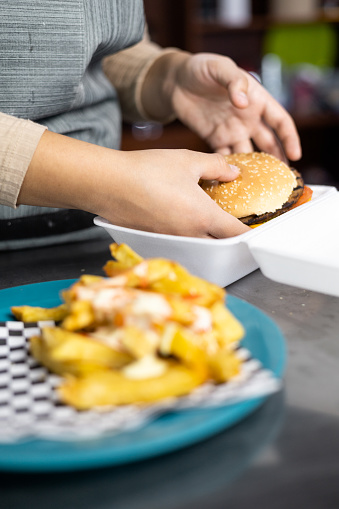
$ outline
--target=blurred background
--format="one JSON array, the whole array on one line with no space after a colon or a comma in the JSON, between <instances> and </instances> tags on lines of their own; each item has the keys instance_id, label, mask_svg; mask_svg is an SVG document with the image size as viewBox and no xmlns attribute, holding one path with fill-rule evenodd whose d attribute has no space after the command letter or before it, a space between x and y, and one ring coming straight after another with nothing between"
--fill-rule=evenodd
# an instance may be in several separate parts
<instances>
[{"instance_id":1,"label":"blurred background","mask_svg":"<svg viewBox=\"0 0 339 509\"><path fill-rule=\"evenodd\" d=\"M240 66L260 77L262 83L278 101L286 107L296 122L302 142L303 156L301 160L293 164L302 174L307 183L339 186L339 63L338 46L339 24L339 0L144 0L146 14L151 38L162 46L173 46L193 52L208 51L230 56ZM176 122L164 127L154 123L145 122L124 126L122 149L127 150L150 148L185 148L202 151L210 151L209 147L180 123Z\"/></svg>"}]
</instances>

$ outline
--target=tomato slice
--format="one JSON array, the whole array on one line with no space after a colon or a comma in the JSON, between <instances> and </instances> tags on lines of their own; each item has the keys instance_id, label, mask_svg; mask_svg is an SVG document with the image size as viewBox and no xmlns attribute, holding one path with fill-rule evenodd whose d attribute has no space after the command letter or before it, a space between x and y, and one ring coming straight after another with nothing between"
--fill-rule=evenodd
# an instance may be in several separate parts
<instances>
[{"instance_id":1,"label":"tomato slice","mask_svg":"<svg viewBox=\"0 0 339 509\"><path fill-rule=\"evenodd\" d=\"M298 200L291 208L292 209L297 207L311 200L313 194L313 190L308 187L309 186L304 186L304 190L303 193Z\"/></svg>"}]
</instances>

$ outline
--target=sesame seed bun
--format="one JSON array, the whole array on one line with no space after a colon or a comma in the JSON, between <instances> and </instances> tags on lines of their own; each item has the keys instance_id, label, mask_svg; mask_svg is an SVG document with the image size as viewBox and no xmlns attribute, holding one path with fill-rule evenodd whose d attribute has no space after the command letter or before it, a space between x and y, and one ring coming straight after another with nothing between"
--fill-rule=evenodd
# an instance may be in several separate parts
<instances>
[{"instance_id":1,"label":"sesame seed bun","mask_svg":"<svg viewBox=\"0 0 339 509\"><path fill-rule=\"evenodd\" d=\"M240 170L240 175L234 180L230 182L202 181L201 186L205 191L220 207L246 224L256 224L276 216L290 209L299 198L303 191L303 182L300 174L272 155L261 152L254 152L250 153L241 153L224 156L229 164L236 165Z\"/></svg>"}]
</instances>

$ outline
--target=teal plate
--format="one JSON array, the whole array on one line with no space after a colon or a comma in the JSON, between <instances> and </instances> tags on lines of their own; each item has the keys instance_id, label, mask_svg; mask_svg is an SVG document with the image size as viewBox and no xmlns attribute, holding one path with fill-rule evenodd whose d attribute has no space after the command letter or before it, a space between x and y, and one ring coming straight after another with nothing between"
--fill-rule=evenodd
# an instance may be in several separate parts
<instances>
[{"instance_id":1,"label":"teal plate","mask_svg":"<svg viewBox=\"0 0 339 509\"><path fill-rule=\"evenodd\" d=\"M69 471L124 464L168 453L196 443L232 426L246 417L261 405L267 399L262 397L235 404L216 408L192 409L167 413L157 418L141 428L112 435L104 435L98 439L68 442L37 439L26 440L8 444L0 444L0 469L4 471L33 472ZM229 309L244 325L246 332L242 345L268 369L280 378L283 374L286 361L286 350L283 336L276 323L256 307L228 294L227 301ZM72 279L33 284L0 290L0 321L11 320L10 306L26 304L47 307L57 306L60 302L59 292L66 288L76 280Z\"/></svg>"}]
</instances>

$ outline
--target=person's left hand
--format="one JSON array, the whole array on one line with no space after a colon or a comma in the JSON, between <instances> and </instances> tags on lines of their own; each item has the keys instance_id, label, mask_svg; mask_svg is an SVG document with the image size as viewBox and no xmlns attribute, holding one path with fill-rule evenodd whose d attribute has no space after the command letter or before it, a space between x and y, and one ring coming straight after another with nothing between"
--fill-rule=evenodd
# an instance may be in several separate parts
<instances>
[{"instance_id":1,"label":"person's left hand","mask_svg":"<svg viewBox=\"0 0 339 509\"><path fill-rule=\"evenodd\" d=\"M172 81L171 98L172 108L179 119L209 144L213 150L226 154L233 152L253 152L253 141L259 150L270 153L282 159L287 157L292 160L298 160L301 156L301 148L297 129L291 116L265 89L256 79L240 68L229 58L215 54L201 53L183 58L176 68L175 77Z\"/></svg>"}]
</instances>

